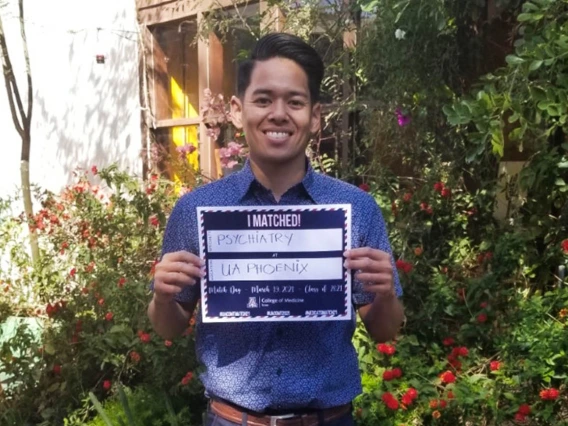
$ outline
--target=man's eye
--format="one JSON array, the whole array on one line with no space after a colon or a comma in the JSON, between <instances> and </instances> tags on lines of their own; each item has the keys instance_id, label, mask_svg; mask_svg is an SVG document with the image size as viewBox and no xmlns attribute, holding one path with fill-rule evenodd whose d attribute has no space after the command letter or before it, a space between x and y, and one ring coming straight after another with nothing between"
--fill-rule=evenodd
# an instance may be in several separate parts
<instances>
[{"instance_id":1,"label":"man's eye","mask_svg":"<svg viewBox=\"0 0 568 426\"><path fill-rule=\"evenodd\" d=\"M293 107L300 107L304 106L304 102L299 100L291 100L290 103Z\"/></svg>"},{"instance_id":2,"label":"man's eye","mask_svg":"<svg viewBox=\"0 0 568 426\"><path fill-rule=\"evenodd\" d=\"M262 105L268 105L270 102L271 101L267 98L257 98L255 101L255 103Z\"/></svg>"}]
</instances>

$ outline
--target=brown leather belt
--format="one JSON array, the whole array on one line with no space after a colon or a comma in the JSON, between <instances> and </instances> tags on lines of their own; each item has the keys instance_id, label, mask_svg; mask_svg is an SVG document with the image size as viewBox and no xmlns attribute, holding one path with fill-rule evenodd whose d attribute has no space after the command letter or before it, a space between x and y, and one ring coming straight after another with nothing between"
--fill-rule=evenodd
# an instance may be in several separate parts
<instances>
[{"instance_id":1,"label":"brown leather belt","mask_svg":"<svg viewBox=\"0 0 568 426\"><path fill-rule=\"evenodd\" d=\"M255 413L246 411L242 411L230 405L218 400L212 400L210 403L210 411L224 419L241 425L243 421L243 415L246 414L247 418L246 425L251 426L318 426L320 415L326 423L337 419L347 414L351 409L351 404L347 404L340 406L321 410L319 413L315 412L307 414L265 415L261 413Z\"/></svg>"}]
</instances>

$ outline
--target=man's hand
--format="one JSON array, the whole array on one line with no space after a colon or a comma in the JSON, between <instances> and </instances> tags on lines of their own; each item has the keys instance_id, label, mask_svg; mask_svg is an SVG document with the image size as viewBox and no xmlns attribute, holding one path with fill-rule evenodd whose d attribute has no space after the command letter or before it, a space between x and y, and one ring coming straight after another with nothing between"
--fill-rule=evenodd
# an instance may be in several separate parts
<instances>
[{"instance_id":1,"label":"man's hand","mask_svg":"<svg viewBox=\"0 0 568 426\"><path fill-rule=\"evenodd\" d=\"M177 251L179 252L168 253L164 255L162 259L156 266L154 278L154 302L160 304L166 304L172 302L177 294L181 292L184 287L195 284L196 280L203 277L203 270L204 262L197 256L191 253L184 251Z\"/></svg>"},{"instance_id":2,"label":"man's hand","mask_svg":"<svg viewBox=\"0 0 568 426\"><path fill-rule=\"evenodd\" d=\"M390 254L376 249L365 247L346 251L344 255L346 258L345 267L352 270L357 270L356 278L365 285L365 291L371 292L383 297L395 297L393 270Z\"/></svg>"},{"instance_id":3,"label":"man's hand","mask_svg":"<svg viewBox=\"0 0 568 426\"><path fill-rule=\"evenodd\" d=\"M390 254L376 249L366 247L346 251L344 255L346 257L345 266L349 269L358 271L356 275L357 279L363 283L366 291L376 294L373 303L361 306L357 310L370 336L377 342L384 342L395 338L404 318L404 311L401 303L396 296L394 285L394 274Z\"/></svg>"}]
</instances>

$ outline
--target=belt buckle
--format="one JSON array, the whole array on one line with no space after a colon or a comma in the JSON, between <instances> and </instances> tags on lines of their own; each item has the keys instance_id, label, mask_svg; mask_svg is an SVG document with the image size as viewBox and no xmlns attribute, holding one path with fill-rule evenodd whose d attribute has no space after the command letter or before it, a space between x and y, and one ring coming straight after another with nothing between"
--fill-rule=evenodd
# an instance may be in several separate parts
<instances>
[{"instance_id":1,"label":"belt buckle","mask_svg":"<svg viewBox=\"0 0 568 426\"><path fill-rule=\"evenodd\" d=\"M270 426L277 426L277 421L279 420L283 420L292 418L296 416L296 415L292 413L292 414L279 415L275 416L270 416Z\"/></svg>"}]
</instances>

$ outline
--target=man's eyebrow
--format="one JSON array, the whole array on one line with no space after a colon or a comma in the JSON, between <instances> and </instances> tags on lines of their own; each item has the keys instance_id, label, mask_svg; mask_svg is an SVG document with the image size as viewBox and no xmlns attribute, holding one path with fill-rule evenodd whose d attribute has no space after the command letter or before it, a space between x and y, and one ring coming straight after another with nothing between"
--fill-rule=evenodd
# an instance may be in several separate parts
<instances>
[{"instance_id":1,"label":"man's eyebrow","mask_svg":"<svg viewBox=\"0 0 568 426\"><path fill-rule=\"evenodd\" d=\"M273 95L274 91L270 89L260 88L253 90L252 96L253 95L259 95L263 94L268 95ZM289 97L293 97L297 96L305 98L309 97L307 93L302 91L298 91L292 90L294 91L289 91L286 93Z\"/></svg>"}]
</instances>

